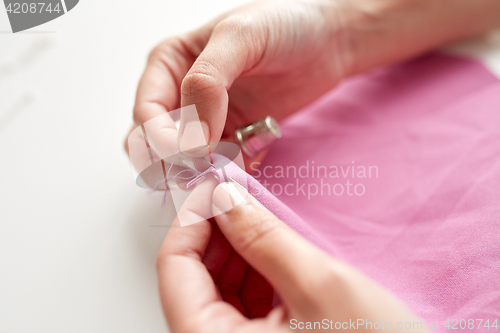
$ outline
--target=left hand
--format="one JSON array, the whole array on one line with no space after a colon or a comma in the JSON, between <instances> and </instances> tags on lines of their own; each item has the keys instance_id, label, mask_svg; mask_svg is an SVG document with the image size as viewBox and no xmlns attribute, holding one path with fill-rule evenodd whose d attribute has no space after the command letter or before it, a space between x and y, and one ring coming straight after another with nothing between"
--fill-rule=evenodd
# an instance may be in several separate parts
<instances>
[{"instance_id":1,"label":"left hand","mask_svg":"<svg viewBox=\"0 0 500 333\"><path fill-rule=\"evenodd\" d=\"M177 219L167 235L157 259L160 294L165 315L172 332L212 333L263 332L291 332L294 325L301 332L300 322L319 322L325 324L324 319L342 323L362 319L366 321L392 323L391 332L402 332L406 330L396 328L397 323L422 322L391 294L352 267L330 256L293 231L239 186L231 183L224 183L217 186L213 192L212 207L216 223L205 221L181 228ZM199 214L199 202L188 201L182 214ZM274 290L278 293L282 304L272 308ZM423 325L407 331L425 331ZM214 188L216 183L210 180L206 186ZM377 332L381 329L365 330L363 325L360 330Z\"/></svg>"}]
</instances>

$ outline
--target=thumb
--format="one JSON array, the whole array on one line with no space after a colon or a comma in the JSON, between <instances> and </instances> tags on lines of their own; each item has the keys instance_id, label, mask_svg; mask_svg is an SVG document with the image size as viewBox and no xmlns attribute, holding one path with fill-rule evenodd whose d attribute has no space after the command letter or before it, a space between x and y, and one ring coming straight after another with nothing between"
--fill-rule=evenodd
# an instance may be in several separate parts
<instances>
[{"instance_id":1,"label":"thumb","mask_svg":"<svg viewBox=\"0 0 500 333\"><path fill-rule=\"evenodd\" d=\"M280 297L292 318L302 317L319 321L330 316L336 322L348 322L353 318L364 318L365 322L418 322L418 318L403 304L389 292L353 268L328 255L296 233L265 208L242 187L233 183L222 183L217 186L213 194L212 209L218 226L233 248L254 268L269 281ZM420 331L424 330L420 325Z\"/></svg>"},{"instance_id":2,"label":"thumb","mask_svg":"<svg viewBox=\"0 0 500 333\"><path fill-rule=\"evenodd\" d=\"M215 219L220 229L234 249L253 267L270 282L285 303L292 304L296 303L301 296L308 293L311 282L315 281L326 260L333 260L328 255L310 243L290 228L262 205L242 187L234 183L223 183L218 185L213 194L212 208Z\"/></svg>"},{"instance_id":3,"label":"thumb","mask_svg":"<svg viewBox=\"0 0 500 333\"><path fill-rule=\"evenodd\" d=\"M181 104L183 108L195 104L198 116L194 117L191 112L181 112L181 119L179 131L179 149L185 153L194 156L207 156L208 149L207 145L211 142L219 142L225 126L228 106L228 90L236 79L245 71L253 67L260 57L263 51L263 39L258 29L254 27L251 20L237 17L233 17L219 22L214 28L207 44L184 78L181 85Z\"/></svg>"}]
</instances>

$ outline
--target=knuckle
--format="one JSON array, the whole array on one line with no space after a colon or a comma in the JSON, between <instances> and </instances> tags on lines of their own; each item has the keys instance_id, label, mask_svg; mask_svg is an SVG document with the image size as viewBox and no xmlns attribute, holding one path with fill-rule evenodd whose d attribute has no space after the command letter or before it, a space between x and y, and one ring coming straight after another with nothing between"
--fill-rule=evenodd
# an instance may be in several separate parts
<instances>
[{"instance_id":1,"label":"knuckle","mask_svg":"<svg viewBox=\"0 0 500 333\"><path fill-rule=\"evenodd\" d=\"M279 224L273 219L266 216L260 216L255 214L255 210L248 205L245 204L234 210L229 214L233 215L229 218L234 221L241 221L240 224L241 229L238 233L238 237L237 242L240 246L241 251L249 251L254 247L259 247L264 242L275 236L280 230L281 225Z\"/></svg>"},{"instance_id":2,"label":"knuckle","mask_svg":"<svg viewBox=\"0 0 500 333\"><path fill-rule=\"evenodd\" d=\"M150 51L148 59L148 62L150 62L163 59L164 54L166 53L168 49L170 44L172 43L172 39L170 38L163 41L157 45Z\"/></svg>"},{"instance_id":3,"label":"knuckle","mask_svg":"<svg viewBox=\"0 0 500 333\"><path fill-rule=\"evenodd\" d=\"M218 32L227 34L232 33L243 36L247 36L251 35L257 31L258 27L254 19L249 16L241 15L235 15L227 18L218 23L214 28L214 32Z\"/></svg>"},{"instance_id":4,"label":"knuckle","mask_svg":"<svg viewBox=\"0 0 500 333\"><path fill-rule=\"evenodd\" d=\"M341 276L333 265L329 265L325 265L322 273L317 275L315 281L314 286L318 291L323 290L328 290L333 288L337 292L344 289L344 282Z\"/></svg>"},{"instance_id":5,"label":"knuckle","mask_svg":"<svg viewBox=\"0 0 500 333\"><path fill-rule=\"evenodd\" d=\"M129 148L128 141L128 137L124 139L123 146L125 151L129 156Z\"/></svg>"},{"instance_id":6,"label":"knuckle","mask_svg":"<svg viewBox=\"0 0 500 333\"><path fill-rule=\"evenodd\" d=\"M167 261L168 254L164 251L160 251L157 255L155 263L156 269L157 271L161 271L165 266L165 264Z\"/></svg>"},{"instance_id":7,"label":"knuckle","mask_svg":"<svg viewBox=\"0 0 500 333\"><path fill-rule=\"evenodd\" d=\"M204 62L196 65L194 71L185 76L182 82L181 87L181 95L190 95L202 92L217 86L218 85L217 81L211 73L211 67Z\"/></svg>"},{"instance_id":8,"label":"knuckle","mask_svg":"<svg viewBox=\"0 0 500 333\"><path fill-rule=\"evenodd\" d=\"M168 57L173 55L178 46L180 42L180 37L171 37L166 39L154 47L150 52L148 58L148 63L161 62L165 62Z\"/></svg>"},{"instance_id":9,"label":"knuckle","mask_svg":"<svg viewBox=\"0 0 500 333\"><path fill-rule=\"evenodd\" d=\"M188 333L199 333L199 327L191 324L187 324L183 331L183 332Z\"/></svg>"},{"instance_id":10,"label":"knuckle","mask_svg":"<svg viewBox=\"0 0 500 333\"><path fill-rule=\"evenodd\" d=\"M148 58L148 62L153 62L161 58L162 53L164 48L163 43L161 43L153 48L150 52Z\"/></svg>"},{"instance_id":11,"label":"knuckle","mask_svg":"<svg viewBox=\"0 0 500 333\"><path fill-rule=\"evenodd\" d=\"M136 104L133 109L133 120L134 124L140 125L144 123L145 122L144 115L145 114L146 114L144 105L142 103L140 104Z\"/></svg>"},{"instance_id":12,"label":"knuckle","mask_svg":"<svg viewBox=\"0 0 500 333\"><path fill-rule=\"evenodd\" d=\"M269 26L260 19L250 15L236 15L224 19L215 26L213 34L216 35L223 35L225 40L226 39L230 40L232 44L241 50L244 50L245 56L250 58L255 57L255 61L259 58L264 51L266 47L269 36Z\"/></svg>"},{"instance_id":13,"label":"knuckle","mask_svg":"<svg viewBox=\"0 0 500 333\"><path fill-rule=\"evenodd\" d=\"M301 303L307 305L321 304L324 299L333 300L331 299L341 302L345 302L348 297L348 282L335 264L331 263L322 266L323 268L314 272L314 274L308 274L306 278L302 279L301 278L296 289L300 290L301 299Z\"/></svg>"}]
</instances>

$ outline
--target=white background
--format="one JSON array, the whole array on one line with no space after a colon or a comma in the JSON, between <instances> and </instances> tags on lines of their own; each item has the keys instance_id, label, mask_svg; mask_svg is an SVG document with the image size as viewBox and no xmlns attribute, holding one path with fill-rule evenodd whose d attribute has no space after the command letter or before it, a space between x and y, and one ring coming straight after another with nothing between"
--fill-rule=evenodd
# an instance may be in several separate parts
<instances>
[{"instance_id":1,"label":"white background","mask_svg":"<svg viewBox=\"0 0 500 333\"><path fill-rule=\"evenodd\" d=\"M166 328L158 298L154 263L157 251L173 218L171 207L160 208L161 197L136 187L123 146L123 141L130 126L135 90L149 50L162 39L197 27L219 14L246 1L243 0L114 1L82 0L73 10L56 20L22 33L11 34L5 9L0 7L0 333L63 332L165 332ZM459 47L469 53L481 55L492 69L500 74L499 37L495 35Z\"/></svg>"},{"instance_id":2,"label":"white background","mask_svg":"<svg viewBox=\"0 0 500 333\"><path fill-rule=\"evenodd\" d=\"M0 3L0 135L0 333L63 332L165 332L166 328L157 294L155 263L156 254L172 220L172 209L160 208L161 196L151 196L143 189L136 187L122 143L130 127L136 87L150 50L164 38L196 28L219 14L244 2L240 0L181 1L131 0L110 1L82 0L75 8L58 19L23 33L11 34L5 7Z\"/></svg>"}]
</instances>

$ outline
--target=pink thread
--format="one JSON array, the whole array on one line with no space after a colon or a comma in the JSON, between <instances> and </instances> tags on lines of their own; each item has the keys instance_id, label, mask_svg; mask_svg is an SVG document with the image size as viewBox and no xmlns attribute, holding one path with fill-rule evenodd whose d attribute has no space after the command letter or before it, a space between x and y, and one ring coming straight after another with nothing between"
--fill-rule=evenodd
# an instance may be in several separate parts
<instances>
[{"instance_id":1,"label":"pink thread","mask_svg":"<svg viewBox=\"0 0 500 333\"><path fill-rule=\"evenodd\" d=\"M168 170L166 174L166 177L156 183L151 191L155 191L158 188L159 184L166 181L166 187L163 198L162 207L166 204L167 191L168 192L169 192L169 188L168 184L173 180L178 178L179 179L187 180L192 179L192 178L198 176L196 175L200 173L193 157L192 160L196 170L188 169L183 170L179 172L171 178L169 180L169 175L172 168L174 164L175 159L180 150L178 150L174 155L172 161ZM193 172L195 173L191 176L187 177L181 177L180 175L185 172Z\"/></svg>"},{"instance_id":2,"label":"pink thread","mask_svg":"<svg viewBox=\"0 0 500 333\"><path fill-rule=\"evenodd\" d=\"M206 177L209 173L213 173L217 179L218 180L220 181L220 177L218 173L215 169L211 168L208 169L202 173L201 173L195 178L189 182L186 186L188 188L200 180Z\"/></svg>"},{"instance_id":3,"label":"pink thread","mask_svg":"<svg viewBox=\"0 0 500 333\"><path fill-rule=\"evenodd\" d=\"M213 166L214 162L212 154L212 151L210 145L208 145L210 160L210 162Z\"/></svg>"}]
</instances>

